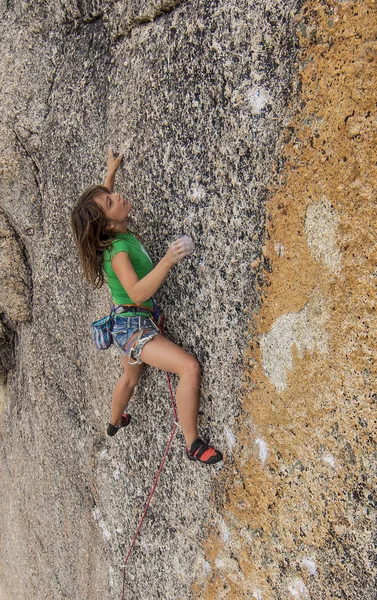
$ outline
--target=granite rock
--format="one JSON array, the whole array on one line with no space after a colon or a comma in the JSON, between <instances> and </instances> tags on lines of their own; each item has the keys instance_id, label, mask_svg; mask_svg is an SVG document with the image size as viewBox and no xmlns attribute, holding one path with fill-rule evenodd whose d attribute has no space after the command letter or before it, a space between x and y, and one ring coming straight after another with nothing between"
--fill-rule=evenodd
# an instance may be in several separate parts
<instances>
[{"instance_id":1,"label":"granite rock","mask_svg":"<svg viewBox=\"0 0 377 600\"><path fill-rule=\"evenodd\" d=\"M317 463L301 441L296 452L287 434L289 414L304 428L307 405L289 400L298 397L297 363L313 356L326 361L333 343L331 324L332 305L343 306L346 295L332 294L344 272L343 249L351 233L343 228L341 194L337 206L328 185L319 185L315 194L305 186L313 170L326 168L326 149L315 164L299 154L311 145L298 126L322 128L319 104L304 112L311 84L320 86L324 97L340 101L326 76L326 63L311 56L332 51L336 32L354 28L349 3L284 0L142 0L62 0L58 2L0 1L0 170L0 199L11 257L16 260L11 285L2 288L6 330L0 335L15 351L3 370L0 391L1 460L0 517L0 599L119 599L122 586L122 562L135 531L173 423L164 375L146 368L130 406L132 425L113 439L106 437L111 391L122 370L114 348L99 354L90 340L90 322L107 313L110 300L106 288L93 292L83 280L69 225L71 208L83 187L104 180L107 145L126 151L116 185L133 203L132 221L155 262L163 255L172 240L186 233L195 240L195 252L172 271L158 294L169 337L198 356L203 372L200 427L226 454L225 464L210 470L185 461L182 437L177 435L127 570L127 598L186 600L193 598L317 598L336 597L340 588L349 599L369 598L371 587L352 591L352 579L365 568L373 577L370 560L352 549L363 543L371 551L367 524L372 505L361 477L372 470L372 457L364 448L365 469L349 483L337 468L347 458L357 461L357 446L347 438L346 408L354 401L355 382L346 378L346 395L336 392L343 421L337 431L332 420L331 447L326 422L322 420L310 445L316 448ZM356 156L348 173L360 208L372 198L372 181L364 181L361 150L366 120L354 107L363 101L364 72L375 65L374 33L367 29L351 71L359 83L342 100L344 133ZM288 314L291 322L277 368L272 346L285 341L270 335ZM303 541L313 523L309 510L324 512L326 523L319 540ZM286 196L302 212L283 214L278 236L273 227ZM318 374L310 362L308 395L332 365L322 362ZM344 588L341 583L346 555L358 561ZM264 339L269 341L268 363L264 363L258 345ZM320 481L324 493L316 503L309 494ZM334 410L334 397L324 394L322 410ZM354 437L364 421L355 404ZM2 279L9 268L8 253L1 254ZM301 256L294 270L274 271ZM352 533L352 510L362 534ZM12 291L22 307L14 317ZM339 561L334 568L334 546L341 548ZM337 148L335 127L328 148ZM293 512L298 499L302 499L302 511ZM367 368L360 368L360 377L368 378ZM344 375L345 357L337 372ZM336 171L326 171L330 183ZM294 196L298 189L305 203Z\"/></svg>"}]
</instances>

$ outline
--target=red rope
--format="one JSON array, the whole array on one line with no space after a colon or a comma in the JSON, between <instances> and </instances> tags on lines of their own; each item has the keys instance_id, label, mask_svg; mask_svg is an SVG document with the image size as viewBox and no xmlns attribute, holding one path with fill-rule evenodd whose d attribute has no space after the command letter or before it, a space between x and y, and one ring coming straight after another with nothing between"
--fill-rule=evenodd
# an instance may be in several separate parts
<instances>
[{"instance_id":1,"label":"red rope","mask_svg":"<svg viewBox=\"0 0 377 600\"><path fill-rule=\"evenodd\" d=\"M146 515L155 490L166 459L167 455L175 434L177 427L176 420L177 422L177 412L174 400L174 395L172 389L169 373L167 371L166 374L173 412L174 418L174 426L172 431L157 473L149 496L143 513L127 554L124 560L123 569L122 600L126 599L125 598L126 566Z\"/></svg>"}]
</instances>

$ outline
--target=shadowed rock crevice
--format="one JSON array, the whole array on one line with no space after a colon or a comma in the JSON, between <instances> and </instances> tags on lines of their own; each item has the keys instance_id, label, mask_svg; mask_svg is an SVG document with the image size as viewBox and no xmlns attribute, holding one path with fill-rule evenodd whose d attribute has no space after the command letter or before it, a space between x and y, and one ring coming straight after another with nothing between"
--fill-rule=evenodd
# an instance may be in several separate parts
<instances>
[{"instance_id":1,"label":"shadowed rock crevice","mask_svg":"<svg viewBox=\"0 0 377 600\"><path fill-rule=\"evenodd\" d=\"M15 364L14 347L14 333L3 321L3 319L6 320L6 316L0 313L0 376L2 379L2 383L6 383L6 374L13 368Z\"/></svg>"},{"instance_id":2,"label":"shadowed rock crevice","mask_svg":"<svg viewBox=\"0 0 377 600\"><path fill-rule=\"evenodd\" d=\"M0 278L1 282L0 293L0 372L3 376L15 366L14 337L17 326L30 320L32 308L32 280L31 271L25 248L16 232L11 226L2 209L0 207Z\"/></svg>"},{"instance_id":3,"label":"shadowed rock crevice","mask_svg":"<svg viewBox=\"0 0 377 600\"><path fill-rule=\"evenodd\" d=\"M119 43L122 39L131 37L133 31L148 25L159 22L159 20L165 16L170 15L180 6L188 4L187 0L161 0L158 2L153 2L146 0L141 3L132 1L128 3L120 2L115 3L114 10L110 12L108 16L111 24L111 29L113 29L112 36L113 41Z\"/></svg>"},{"instance_id":4,"label":"shadowed rock crevice","mask_svg":"<svg viewBox=\"0 0 377 600\"><path fill-rule=\"evenodd\" d=\"M133 17L130 25L131 29L141 25L151 23L155 21L164 15L167 15L171 13L179 6L188 1L186 0L163 0L156 4L154 3L150 10L143 14L139 14ZM132 33L130 29L129 34Z\"/></svg>"},{"instance_id":5,"label":"shadowed rock crevice","mask_svg":"<svg viewBox=\"0 0 377 600\"><path fill-rule=\"evenodd\" d=\"M11 226L3 211L0 207L0 277L2 281L2 285L0 289L0 311L5 314L10 321L16 324L28 321L31 317L32 295L32 288L31 271L25 250L17 233Z\"/></svg>"}]
</instances>

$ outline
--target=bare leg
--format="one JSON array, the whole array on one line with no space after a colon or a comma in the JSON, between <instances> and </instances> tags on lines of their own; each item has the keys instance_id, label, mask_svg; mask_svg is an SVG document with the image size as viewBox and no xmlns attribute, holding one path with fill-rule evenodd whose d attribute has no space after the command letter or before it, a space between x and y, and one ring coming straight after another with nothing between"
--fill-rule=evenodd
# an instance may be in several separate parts
<instances>
[{"instance_id":1,"label":"bare leg","mask_svg":"<svg viewBox=\"0 0 377 600\"><path fill-rule=\"evenodd\" d=\"M129 365L127 356L123 356L121 360L124 370L124 372L119 379L115 386L112 397L112 411L110 423L113 425L121 424L122 419L122 415L132 395L134 389L139 379L144 364L137 364Z\"/></svg>"},{"instance_id":2,"label":"bare leg","mask_svg":"<svg viewBox=\"0 0 377 600\"><path fill-rule=\"evenodd\" d=\"M197 423L199 403L200 369L196 358L169 340L160 335L156 335L152 340L145 344L140 356L141 360L147 364L162 370L178 374L180 378L176 393L176 400L180 424L184 435L187 447L190 448L192 443L198 436Z\"/></svg>"}]
</instances>

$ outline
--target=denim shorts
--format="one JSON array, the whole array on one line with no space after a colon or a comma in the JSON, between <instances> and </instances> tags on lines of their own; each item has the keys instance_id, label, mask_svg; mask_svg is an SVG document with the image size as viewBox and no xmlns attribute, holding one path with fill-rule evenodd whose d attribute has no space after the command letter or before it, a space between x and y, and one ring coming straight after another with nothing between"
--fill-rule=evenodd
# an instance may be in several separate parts
<instances>
[{"instance_id":1,"label":"denim shorts","mask_svg":"<svg viewBox=\"0 0 377 600\"><path fill-rule=\"evenodd\" d=\"M122 356L127 355L129 364L141 364L140 355L144 345L160 332L157 326L152 319L146 316L134 316L132 317L113 315L112 336L114 344Z\"/></svg>"}]
</instances>

